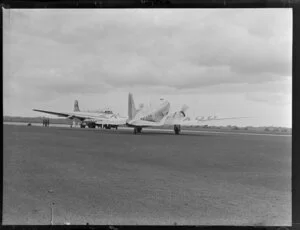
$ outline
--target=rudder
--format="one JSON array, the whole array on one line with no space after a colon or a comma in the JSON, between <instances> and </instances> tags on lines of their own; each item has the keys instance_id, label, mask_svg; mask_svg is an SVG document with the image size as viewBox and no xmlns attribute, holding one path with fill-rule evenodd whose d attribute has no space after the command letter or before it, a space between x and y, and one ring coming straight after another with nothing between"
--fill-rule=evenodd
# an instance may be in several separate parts
<instances>
[{"instance_id":1,"label":"rudder","mask_svg":"<svg viewBox=\"0 0 300 230\"><path fill-rule=\"evenodd\" d=\"M128 116L129 120L132 120L135 116L136 114L136 110L132 94L130 93L129 92L128 101Z\"/></svg>"},{"instance_id":2,"label":"rudder","mask_svg":"<svg viewBox=\"0 0 300 230\"><path fill-rule=\"evenodd\" d=\"M74 103L74 107L73 111L75 112L79 112L80 111L78 103L78 100L75 100Z\"/></svg>"}]
</instances>

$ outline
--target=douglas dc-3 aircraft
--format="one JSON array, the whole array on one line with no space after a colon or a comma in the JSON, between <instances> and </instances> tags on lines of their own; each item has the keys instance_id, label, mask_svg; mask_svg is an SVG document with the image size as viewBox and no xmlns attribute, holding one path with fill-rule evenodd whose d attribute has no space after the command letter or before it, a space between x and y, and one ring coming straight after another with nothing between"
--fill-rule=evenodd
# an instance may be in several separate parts
<instances>
[{"instance_id":1,"label":"douglas dc-3 aircraft","mask_svg":"<svg viewBox=\"0 0 300 230\"><path fill-rule=\"evenodd\" d=\"M179 134L182 126L185 127L196 127L201 125L205 122L216 120L235 119L243 117L220 118L214 117L208 117L206 120L204 117L192 119L186 116L186 110L189 108L185 105L182 106L181 110L173 113L169 113L170 103L162 98L160 103L157 107L153 108L149 108L143 107L138 110L135 107L133 97L131 93L129 93L128 104L128 118L126 122L126 125L134 128L134 134L141 133L142 128L147 127L174 126L174 130L175 134Z\"/></svg>"},{"instance_id":2,"label":"douglas dc-3 aircraft","mask_svg":"<svg viewBox=\"0 0 300 230\"><path fill-rule=\"evenodd\" d=\"M111 110L97 111L90 112L88 111L80 111L78 103L77 99L76 101L75 99L73 112L58 112L42 110L37 109L33 109L33 111L41 112L49 114L56 115L60 117L65 117L69 119L73 120L73 124L75 124L79 121L81 129L86 127L84 126L88 126L90 128L95 128L96 126L100 126L107 129L114 128L118 129L117 128L120 123L122 124L126 122L126 118L121 117L117 114L114 114Z\"/></svg>"}]
</instances>

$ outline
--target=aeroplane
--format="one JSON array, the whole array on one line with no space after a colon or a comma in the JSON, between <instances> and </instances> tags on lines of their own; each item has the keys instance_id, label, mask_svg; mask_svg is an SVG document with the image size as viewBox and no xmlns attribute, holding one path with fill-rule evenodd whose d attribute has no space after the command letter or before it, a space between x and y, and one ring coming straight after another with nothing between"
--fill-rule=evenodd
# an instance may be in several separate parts
<instances>
[{"instance_id":1,"label":"aeroplane","mask_svg":"<svg viewBox=\"0 0 300 230\"><path fill-rule=\"evenodd\" d=\"M35 111L59 116L60 117L65 117L69 119L73 120L73 125L75 125L75 127L78 122L79 123L81 128L85 128L87 126L90 128L94 128L98 126L108 129L112 128L116 128L116 130L121 122L123 124L126 120L127 119L117 114L114 114L111 110L107 109L103 111L95 111L91 112L87 111L80 111L79 107L78 100L75 100L74 105L73 112L57 112L37 109L33 109L33 111Z\"/></svg>"},{"instance_id":2,"label":"aeroplane","mask_svg":"<svg viewBox=\"0 0 300 230\"><path fill-rule=\"evenodd\" d=\"M141 133L143 127L151 127L174 126L174 131L177 135L181 132L181 127L197 127L201 126L203 122L210 122L214 120L220 120L235 119L244 118L246 117L241 117L219 118L210 116L207 118L201 117L203 118L196 117L194 120L186 115L186 111L189 107L187 105L183 105L181 109L173 113L169 113L170 107L170 103L164 99L159 99L161 100L159 105L153 108L149 108L142 106L138 110L135 108L135 104L131 93L129 93L128 100L128 118L126 122L126 126L134 128L134 134Z\"/></svg>"},{"instance_id":3,"label":"aeroplane","mask_svg":"<svg viewBox=\"0 0 300 230\"><path fill-rule=\"evenodd\" d=\"M112 127L116 128L121 125L125 125L134 128L134 134L141 133L142 129L148 127L153 127L174 126L174 130L175 134L179 134L181 131L181 127L197 127L201 126L205 122L210 122L214 120L220 120L244 118L244 117L219 118L210 116L206 118L202 117L197 117L193 119L187 116L186 111L189 107L184 104L180 110L172 113L170 113L170 102L162 98L161 97L159 105L152 107L147 107L142 104L140 105L139 109L136 109L132 94L129 92L128 99L128 117L122 117L117 114L111 113L113 111L107 110L103 112L82 112L79 110L78 101L76 100L74 104L74 112L56 112L43 110L33 109L34 111L41 112L68 118L74 120L78 120L80 123L80 127L83 128L87 125L88 127L93 128L97 126L103 127L109 129Z\"/></svg>"},{"instance_id":4,"label":"aeroplane","mask_svg":"<svg viewBox=\"0 0 300 230\"><path fill-rule=\"evenodd\" d=\"M160 104L154 108L141 106L138 110L136 109L132 94L130 93L129 92L128 101L128 118L125 124L129 127L133 127L134 129L134 134L139 133L141 133L143 127L156 127L163 126L168 116L169 111L170 107L170 103L167 101L161 98L160 100Z\"/></svg>"}]
</instances>

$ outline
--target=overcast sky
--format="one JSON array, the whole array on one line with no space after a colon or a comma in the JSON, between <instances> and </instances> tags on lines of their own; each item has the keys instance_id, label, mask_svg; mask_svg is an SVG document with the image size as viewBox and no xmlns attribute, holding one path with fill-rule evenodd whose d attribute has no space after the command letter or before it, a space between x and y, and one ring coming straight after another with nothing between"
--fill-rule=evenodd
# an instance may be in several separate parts
<instances>
[{"instance_id":1,"label":"overcast sky","mask_svg":"<svg viewBox=\"0 0 300 230\"><path fill-rule=\"evenodd\" d=\"M156 101L161 97L169 100L174 110L179 109L184 103L189 106L188 115L216 115L221 117L236 116L250 116L254 118L228 122L226 124L262 126L270 125L291 127L292 57L292 9L157 9L151 10L133 9L67 10L45 10L3 10L4 65L4 115L27 116L40 116L44 114L32 112L32 108L65 111L72 111L74 100L78 99L80 109L98 109L108 106L122 115L127 115L127 102L128 92L132 92L137 105L143 102Z\"/></svg>"}]
</instances>

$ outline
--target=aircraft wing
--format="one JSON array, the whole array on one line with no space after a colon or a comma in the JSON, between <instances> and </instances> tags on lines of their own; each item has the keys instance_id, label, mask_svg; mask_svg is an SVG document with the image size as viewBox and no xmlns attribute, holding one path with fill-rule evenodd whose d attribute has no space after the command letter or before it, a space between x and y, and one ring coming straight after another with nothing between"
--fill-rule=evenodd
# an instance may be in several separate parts
<instances>
[{"instance_id":1,"label":"aircraft wing","mask_svg":"<svg viewBox=\"0 0 300 230\"><path fill-rule=\"evenodd\" d=\"M236 117L220 118L215 117L211 118L209 117L205 119L193 119L201 123L212 121L225 120L241 119L246 118L250 118L248 117Z\"/></svg>"},{"instance_id":2,"label":"aircraft wing","mask_svg":"<svg viewBox=\"0 0 300 230\"><path fill-rule=\"evenodd\" d=\"M57 112L44 110L34 109L32 110L35 111L49 114L54 115L61 117L71 118L70 119L76 118L83 121L84 120L89 120L96 123L97 124L101 124L120 125L125 125L126 123L127 118L121 117L111 117L109 118L104 115L100 115L100 114L96 116L88 113L82 113L80 114L75 112L73 113Z\"/></svg>"},{"instance_id":3,"label":"aircraft wing","mask_svg":"<svg viewBox=\"0 0 300 230\"><path fill-rule=\"evenodd\" d=\"M206 124L212 121L215 121L230 120L245 118L249 118L247 117L227 117L225 118L212 118L200 120L192 119L194 120L182 120L181 122L177 122L173 124L175 125L179 125L189 127L193 127L193 126L195 127L200 126L204 124Z\"/></svg>"},{"instance_id":4,"label":"aircraft wing","mask_svg":"<svg viewBox=\"0 0 300 230\"><path fill-rule=\"evenodd\" d=\"M72 118L76 118L81 120L93 118L91 116L87 116L79 115L75 113L71 113L59 112L50 111L35 109L32 110L35 111L49 114L54 115L56 115L60 117Z\"/></svg>"},{"instance_id":5,"label":"aircraft wing","mask_svg":"<svg viewBox=\"0 0 300 230\"><path fill-rule=\"evenodd\" d=\"M56 112L43 110L35 109L32 110L35 111L49 114L54 115L56 115L62 117L68 117L72 114L66 113Z\"/></svg>"}]
</instances>

